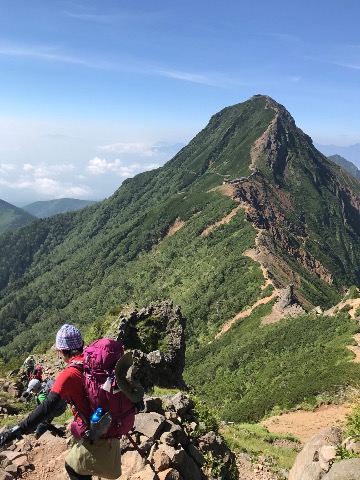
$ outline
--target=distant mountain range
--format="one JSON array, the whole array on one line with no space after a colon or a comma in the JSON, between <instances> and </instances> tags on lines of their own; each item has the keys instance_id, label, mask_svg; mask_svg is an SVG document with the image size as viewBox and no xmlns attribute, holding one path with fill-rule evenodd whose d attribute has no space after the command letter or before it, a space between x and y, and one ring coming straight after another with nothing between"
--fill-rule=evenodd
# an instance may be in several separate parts
<instances>
[{"instance_id":1,"label":"distant mountain range","mask_svg":"<svg viewBox=\"0 0 360 480\"><path fill-rule=\"evenodd\" d=\"M348 146L325 145L317 144L315 142L315 147L322 153L327 156L339 155L351 162L355 164L360 169L360 143Z\"/></svg>"},{"instance_id":2,"label":"distant mountain range","mask_svg":"<svg viewBox=\"0 0 360 480\"><path fill-rule=\"evenodd\" d=\"M22 208L26 211L39 218L44 218L53 216L62 213L70 212L75 211L88 206L93 205L95 201L82 200L67 198L58 199L46 201L39 201L26 205Z\"/></svg>"},{"instance_id":3,"label":"distant mountain range","mask_svg":"<svg viewBox=\"0 0 360 480\"><path fill-rule=\"evenodd\" d=\"M94 201L81 200L66 198L47 201L38 201L20 208L2 200L0 200L0 234L8 231L12 231L17 229L40 218L51 217L58 214L75 211L97 203Z\"/></svg>"}]
</instances>

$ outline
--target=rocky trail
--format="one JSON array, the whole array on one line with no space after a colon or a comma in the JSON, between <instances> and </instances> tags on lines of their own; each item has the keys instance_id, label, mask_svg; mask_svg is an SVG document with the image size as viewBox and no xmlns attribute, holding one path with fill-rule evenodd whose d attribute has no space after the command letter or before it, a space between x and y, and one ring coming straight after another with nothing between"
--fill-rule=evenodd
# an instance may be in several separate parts
<instances>
[{"instance_id":1,"label":"rocky trail","mask_svg":"<svg viewBox=\"0 0 360 480\"><path fill-rule=\"evenodd\" d=\"M64 467L64 460L67 453L70 437L64 438L59 437L48 431L37 440L32 434L28 435L4 452L0 452L0 459L1 467L8 476L1 476L0 468L0 479L11 480L15 478L22 478L30 480L66 480L67 476ZM342 426L351 410L349 402L341 405L324 405L313 411L298 411L272 417L260 423L271 432L292 435L299 438L303 445L314 435L319 433L325 428L333 425ZM273 473L262 463L260 458L254 463L250 456L244 453L237 456L236 462L239 473L239 480L279 480L280 477ZM137 452L124 453L123 460L124 464L123 474L118 480L144 480L157 478L162 479L185 479L188 477L162 476L158 473L158 477L150 476L154 474L136 472L136 468L143 468L141 458ZM55 424L65 431L67 426ZM164 436L160 443L166 441Z\"/></svg>"}]
</instances>

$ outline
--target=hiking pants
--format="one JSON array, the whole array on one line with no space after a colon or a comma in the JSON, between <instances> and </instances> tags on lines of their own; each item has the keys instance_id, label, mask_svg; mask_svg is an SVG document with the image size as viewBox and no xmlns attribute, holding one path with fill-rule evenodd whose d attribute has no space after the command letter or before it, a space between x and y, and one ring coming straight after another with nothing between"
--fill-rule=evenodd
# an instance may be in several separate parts
<instances>
[{"instance_id":1,"label":"hiking pants","mask_svg":"<svg viewBox=\"0 0 360 480\"><path fill-rule=\"evenodd\" d=\"M81 475L77 473L66 463L65 464L65 468L69 476L70 480L92 480L92 476L88 475Z\"/></svg>"}]
</instances>

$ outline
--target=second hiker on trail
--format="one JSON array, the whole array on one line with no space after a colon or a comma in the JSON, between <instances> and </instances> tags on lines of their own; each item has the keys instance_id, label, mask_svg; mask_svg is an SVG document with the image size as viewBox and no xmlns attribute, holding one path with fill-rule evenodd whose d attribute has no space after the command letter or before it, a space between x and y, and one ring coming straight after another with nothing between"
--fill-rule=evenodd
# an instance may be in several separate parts
<instances>
[{"instance_id":1,"label":"second hiker on trail","mask_svg":"<svg viewBox=\"0 0 360 480\"><path fill-rule=\"evenodd\" d=\"M83 354L84 343L80 332L74 325L64 324L56 334L56 348L59 356L68 365L58 376L45 400L24 420L7 431L0 433L0 448L23 434L30 432L56 410L64 399L71 405L75 419L71 426L71 432L79 442L71 448L65 460L65 468L71 480L91 480L93 475L117 480L121 473L120 437L129 432L133 425L136 411L136 402L141 402L143 394L142 386L125 377L121 360L127 366L128 358L121 343L107 339L101 339L88 346ZM95 411L100 411L104 411L95 429L91 420ZM122 409L126 405L126 412Z\"/></svg>"},{"instance_id":2,"label":"second hiker on trail","mask_svg":"<svg viewBox=\"0 0 360 480\"><path fill-rule=\"evenodd\" d=\"M46 382L42 383L37 379L32 379L29 383L26 391L23 396L29 400L31 394L34 395L36 404L38 406L44 402L51 390L51 389L55 382L55 379L50 379ZM51 430L60 436L64 436L64 432L59 429L55 427L51 424L55 417L62 415L66 411L67 405L66 401L64 398L53 411L47 416L45 420L37 425L35 432L35 437L38 438L47 430Z\"/></svg>"},{"instance_id":3,"label":"second hiker on trail","mask_svg":"<svg viewBox=\"0 0 360 480\"><path fill-rule=\"evenodd\" d=\"M30 379L35 367L35 359L33 355L29 355L31 356L27 357L21 367L20 372L21 376L25 376L28 379Z\"/></svg>"}]
</instances>

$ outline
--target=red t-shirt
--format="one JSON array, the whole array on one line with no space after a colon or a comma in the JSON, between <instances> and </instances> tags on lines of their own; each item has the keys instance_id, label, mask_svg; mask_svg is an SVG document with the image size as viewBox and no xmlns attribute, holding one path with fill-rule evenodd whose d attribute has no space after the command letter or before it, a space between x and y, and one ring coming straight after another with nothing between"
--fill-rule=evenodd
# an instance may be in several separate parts
<instances>
[{"instance_id":1,"label":"red t-shirt","mask_svg":"<svg viewBox=\"0 0 360 480\"><path fill-rule=\"evenodd\" d=\"M83 383L83 373L75 366L68 366L57 377L51 391L57 393L78 411L89 421L92 412L86 395ZM83 362L83 356L82 354L71 359L71 362Z\"/></svg>"}]
</instances>

